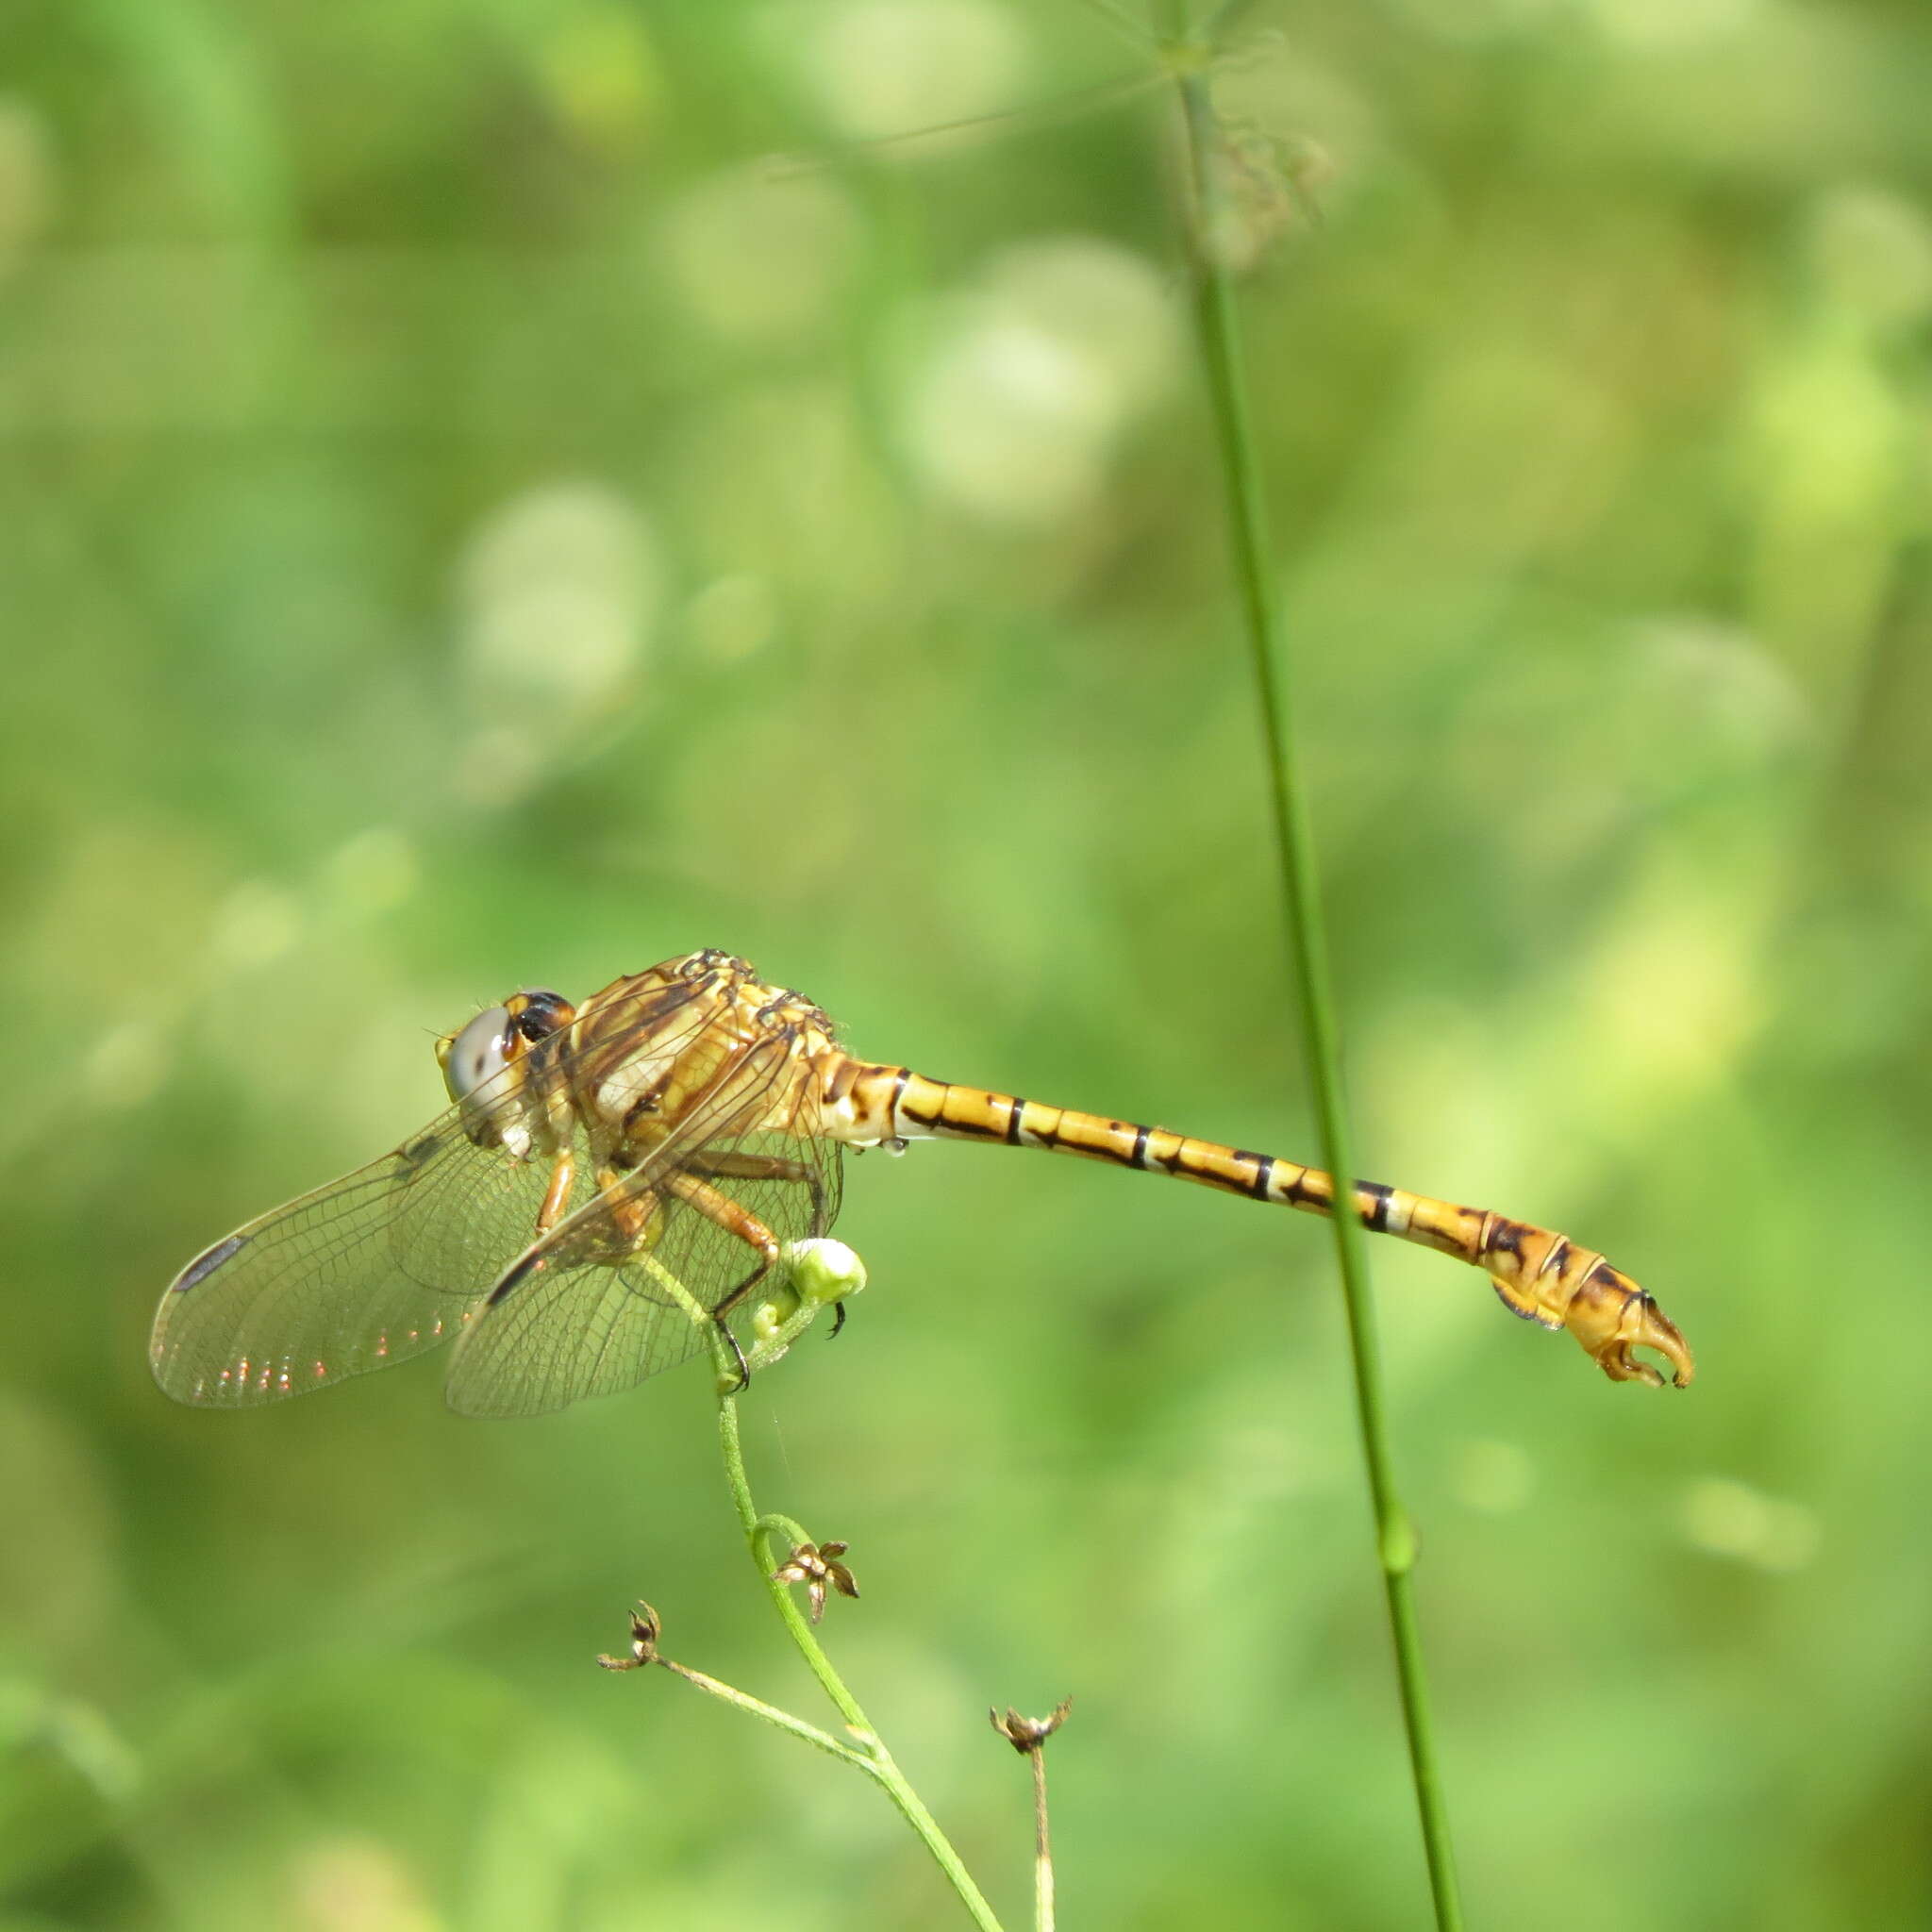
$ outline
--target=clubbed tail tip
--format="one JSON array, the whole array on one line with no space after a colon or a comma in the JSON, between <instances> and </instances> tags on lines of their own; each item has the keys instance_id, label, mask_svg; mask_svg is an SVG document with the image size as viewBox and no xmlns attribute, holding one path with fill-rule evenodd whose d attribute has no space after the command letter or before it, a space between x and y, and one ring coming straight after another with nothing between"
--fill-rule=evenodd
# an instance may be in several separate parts
<instances>
[{"instance_id":1,"label":"clubbed tail tip","mask_svg":"<svg viewBox=\"0 0 1932 1932\"><path fill-rule=\"evenodd\" d=\"M1662 1387L1666 1378L1651 1362L1640 1358L1634 1351L1644 1348L1662 1357L1670 1369L1672 1385L1682 1390L1695 1377L1694 1356L1683 1335L1649 1294L1607 1262L1597 1259L1566 1303L1560 1293L1525 1291L1497 1274L1491 1277L1500 1299L1513 1313L1551 1329L1567 1328L1610 1379Z\"/></svg>"},{"instance_id":2,"label":"clubbed tail tip","mask_svg":"<svg viewBox=\"0 0 1932 1932\"><path fill-rule=\"evenodd\" d=\"M1610 1282L1588 1281L1566 1312L1565 1324L1611 1380L1639 1382L1660 1388L1666 1379L1651 1362L1638 1358L1636 1349L1650 1349L1668 1364L1674 1387L1686 1389L1695 1376L1694 1357L1683 1335L1649 1294L1607 1269Z\"/></svg>"}]
</instances>

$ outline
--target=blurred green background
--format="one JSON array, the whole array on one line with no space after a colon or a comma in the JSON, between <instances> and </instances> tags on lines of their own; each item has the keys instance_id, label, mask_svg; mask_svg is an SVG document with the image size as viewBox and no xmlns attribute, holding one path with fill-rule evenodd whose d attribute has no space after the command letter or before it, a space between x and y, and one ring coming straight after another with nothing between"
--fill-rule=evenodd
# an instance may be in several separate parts
<instances>
[{"instance_id":1,"label":"blurred green background","mask_svg":"<svg viewBox=\"0 0 1932 1932\"><path fill-rule=\"evenodd\" d=\"M231 1224L394 1143L441 1104L429 1037L522 983L578 993L700 944L736 949L831 1008L860 1053L1310 1158L1258 758L1172 227L1172 126L1143 50L1098 10L997 0L0 0L0 951L12 1022L0 1437L0 1926L413 1932L954 1924L936 1874L875 1790L669 1679L595 1671L646 1594L677 1657L820 1716L734 1540L700 1371L540 1423L459 1424L427 1363L259 1415L172 1409L148 1380L145 1328L171 1273ZM1614 1387L1446 1260L1374 1244L1402 1471L1424 1537L1420 1592L1471 1916L1491 1928L1923 1925L1932 1912L1924 1383L1932 858L1932 15L1904 0L1394 0L1254 8L1215 87L1241 179L1240 256L1366 1173L1563 1226L1650 1285L1700 1350L1690 1394ZM874 1278L836 1349L811 1341L743 1405L760 1502L849 1542L866 1597L829 1618L849 1677L1012 1924L1029 1918L1025 1774L981 1713L1077 1698L1054 1760L1063 1913L1090 1926L1383 1927L1426 1913L1326 1237L1315 1223L1083 1164L937 1145L851 1168L842 1226ZM1020 123L878 149L875 138L1014 108Z\"/></svg>"}]
</instances>

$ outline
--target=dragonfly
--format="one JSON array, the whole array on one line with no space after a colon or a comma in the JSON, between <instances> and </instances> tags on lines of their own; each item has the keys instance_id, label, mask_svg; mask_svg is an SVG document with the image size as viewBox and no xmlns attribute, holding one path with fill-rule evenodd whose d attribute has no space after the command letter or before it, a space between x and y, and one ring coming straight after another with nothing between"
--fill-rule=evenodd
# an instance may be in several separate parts
<instances>
[{"instance_id":1,"label":"dragonfly","mask_svg":"<svg viewBox=\"0 0 1932 1932\"><path fill-rule=\"evenodd\" d=\"M577 1006L552 991L525 989L437 1041L450 1108L382 1158L243 1225L188 1262L164 1293L152 1333L151 1362L161 1391L182 1404L211 1408L260 1407L455 1343L444 1389L453 1409L474 1416L532 1415L627 1388L721 1341L748 1376L739 1335L761 1288L780 1278L790 1244L826 1235L839 1210L843 1149L903 1149L911 1140L967 1140L1086 1157L1329 1217L1339 1194L1332 1176L1309 1166L1169 1130L941 1080L844 1052L825 1013L800 992L766 983L744 959L708 948L621 978ZM1611 1379L1660 1386L1665 1378L1637 1349L1660 1356L1680 1389L1695 1372L1690 1345L1648 1293L1597 1253L1534 1224L1357 1179L1347 1203L1365 1227L1429 1247L1484 1270L1508 1310L1549 1330L1568 1329Z\"/></svg>"}]
</instances>

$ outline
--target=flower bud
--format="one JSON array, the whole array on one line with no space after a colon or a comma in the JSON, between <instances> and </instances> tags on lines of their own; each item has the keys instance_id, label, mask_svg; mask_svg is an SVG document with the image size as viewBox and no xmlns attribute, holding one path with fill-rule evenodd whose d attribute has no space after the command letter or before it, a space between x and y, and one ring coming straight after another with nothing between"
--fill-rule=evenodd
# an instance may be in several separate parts
<instances>
[{"instance_id":1,"label":"flower bud","mask_svg":"<svg viewBox=\"0 0 1932 1932\"><path fill-rule=\"evenodd\" d=\"M802 1298L820 1306L829 1306L863 1290L868 1276L862 1261L846 1243L833 1239L821 1237L800 1240L786 1246L785 1257L791 1284Z\"/></svg>"}]
</instances>

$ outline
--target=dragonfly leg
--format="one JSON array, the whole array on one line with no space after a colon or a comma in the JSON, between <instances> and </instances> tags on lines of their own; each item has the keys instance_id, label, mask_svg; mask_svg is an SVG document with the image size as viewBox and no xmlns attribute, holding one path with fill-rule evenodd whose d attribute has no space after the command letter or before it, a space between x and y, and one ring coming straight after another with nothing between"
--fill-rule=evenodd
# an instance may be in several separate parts
<instances>
[{"instance_id":1,"label":"dragonfly leg","mask_svg":"<svg viewBox=\"0 0 1932 1932\"><path fill-rule=\"evenodd\" d=\"M658 1191L649 1189L627 1196L622 1190L627 1172L607 1165L598 1169L598 1183L610 1199L609 1217L628 1246L633 1248L646 1242L659 1208Z\"/></svg>"},{"instance_id":2,"label":"dragonfly leg","mask_svg":"<svg viewBox=\"0 0 1932 1932\"><path fill-rule=\"evenodd\" d=\"M782 1157L741 1151L708 1152L699 1149L684 1162L687 1172L713 1178L766 1179L806 1186L812 1203L814 1232L824 1233L827 1224L825 1191L821 1174L809 1163Z\"/></svg>"},{"instance_id":3,"label":"dragonfly leg","mask_svg":"<svg viewBox=\"0 0 1932 1932\"><path fill-rule=\"evenodd\" d=\"M726 1322L715 1315L711 1318L735 1359L738 1378L732 1393L741 1392L748 1386L751 1376L750 1367L741 1345Z\"/></svg>"},{"instance_id":4,"label":"dragonfly leg","mask_svg":"<svg viewBox=\"0 0 1932 1932\"><path fill-rule=\"evenodd\" d=\"M806 1186L812 1203L812 1227L814 1234L824 1234L831 1224L822 1174L809 1163L786 1158L743 1151L710 1152L699 1151L687 1163L687 1170L713 1177L769 1179ZM835 1305L833 1323L826 1339L836 1339L845 1324L847 1309L842 1300Z\"/></svg>"},{"instance_id":5,"label":"dragonfly leg","mask_svg":"<svg viewBox=\"0 0 1932 1932\"><path fill-rule=\"evenodd\" d=\"M749 1365L726 1320L779 1259L780 1242L765 1224L731 1197L692 1172L675 1172L665 1176L660 1184L662 1191L680 1201L746 1244L758 1256L758 1265L710 1307L710 1315L724 1336L739 1364L741 1389L749 1384Z\"/></svg>"},{"instance_id":6,"label":"dragonfly leg","mask_svg":"<svg viewBox=\"0 0 1932 1932\"><path fill-rule=\"evenodd\" d=\"M537 1232L540 1236L548 1233L561 1218L566 1207L575 1178L575 1161L574 1149L567 1144L559 1149L553 1169L551 1181L538 1218Z\"/></svg>"}]
</instances>

